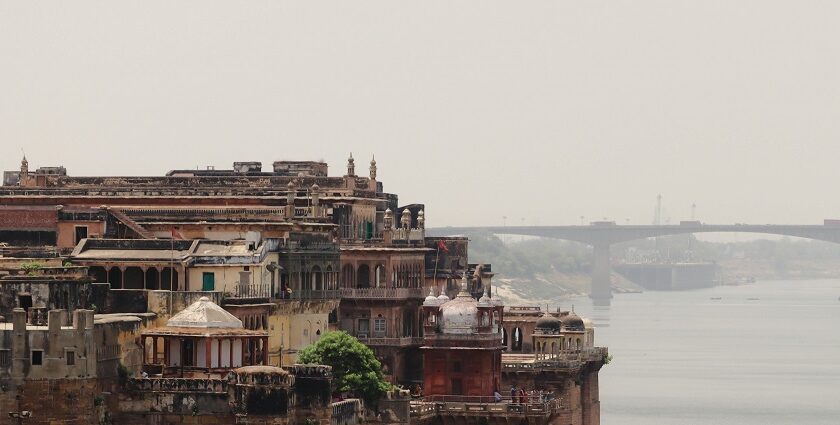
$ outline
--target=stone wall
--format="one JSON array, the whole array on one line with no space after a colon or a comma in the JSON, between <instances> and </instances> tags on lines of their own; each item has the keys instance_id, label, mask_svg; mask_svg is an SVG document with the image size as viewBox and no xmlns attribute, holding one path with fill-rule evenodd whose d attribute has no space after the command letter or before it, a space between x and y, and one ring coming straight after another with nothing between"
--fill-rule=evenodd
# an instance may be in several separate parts
<instances>
[{"instance_id":1,"label":"stone wall","mask_svg":"<svg viewBox=\"0 0 840 425\"><path fill-rule=\"evenodd\" d=\"M95 378L83 379L69 379L29 380L18 386L7 387L5 381L0 388L0 411L3 417L7 418L7 412L32 411L32 417L24 420L27 425L37 425L72 424L79 425L100 424L102 411L95 406L95 400L102 392ZM20 401L16 400L17 395L21 397Z\"/></svg>"}]
</instances>

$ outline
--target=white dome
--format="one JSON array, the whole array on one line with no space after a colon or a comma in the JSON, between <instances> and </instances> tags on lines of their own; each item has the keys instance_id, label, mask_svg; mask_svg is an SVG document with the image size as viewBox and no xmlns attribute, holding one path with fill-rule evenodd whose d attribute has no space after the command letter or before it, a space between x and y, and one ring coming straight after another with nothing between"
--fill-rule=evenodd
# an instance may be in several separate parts
<instances>
[{"instance_id":1,"label":"white dome","mask_svg":"<svg viewBox=\"0 0 840 425\"><path fill-rule=\"evenodd\" d=\"M478 318L477 301L468 295L464 297L460 294L456 298L445 303L440 308L442 315L442 332L449 334L472 334L478 326Z\"/></svg>"},{"instance_id":2,"label":"white dome","mask_svg":"<svg viewBox=\"0 0 840 425\"><path fill-rule=\"evenodd\" d=\"M201 297L200 299L183 310L170 318L167 322L167 327L217 328L236 328L243 329L243 324L240 320L214 303L207 297Z\"/></svg>"},{"instance_id":3,"label":"white dome","mask_svg":"<svg viewBox=\"0 0 840 425\"><path fill-rule=\"evenodd\" d=\"M430 287L429 295L426 297L423 303L423 306L438 306L442 304L442 302L439 298L434 296L433 293L434 291L432 287Z\"/></svg>"}]
</instances>

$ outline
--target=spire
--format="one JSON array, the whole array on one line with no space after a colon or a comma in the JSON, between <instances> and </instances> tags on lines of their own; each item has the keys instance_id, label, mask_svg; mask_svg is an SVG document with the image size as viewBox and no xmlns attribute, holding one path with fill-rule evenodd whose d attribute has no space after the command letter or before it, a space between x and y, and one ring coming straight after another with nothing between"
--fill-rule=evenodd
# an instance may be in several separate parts
<instances>
[{"instance_id":1,"label":"spire","mask_svg":"<svg viewBox=\"0 0 840 425\"><path fill-rule=\"evenodd\" d=\"M370 164L370 178L371 180L375 180L377 175L377 168L375 158L375 156L373 156L371 161Z\"/></svg>"},{"instance_id":2,"label":"spire","mask_svg":"<svg viewBox=\"0 0 840 425\"><path fill-rule=\"evenodd\" d=\"M471 298L468 287L469 282L468 273L468 269L465 269L463 273L463 274L460 291L457 295L458 298L463 297L469 297Z\"/></svg>"},{"instance_id":3,"label":"spire","mask_svg":"<svg viewBox=\"0 0 840 425\"><path fill-rule=\"evenodd\" d=\"M350 176L355 176L355 170L354 159L351 151L347 164L347 175Z\"/></svg>"}]
</instances>

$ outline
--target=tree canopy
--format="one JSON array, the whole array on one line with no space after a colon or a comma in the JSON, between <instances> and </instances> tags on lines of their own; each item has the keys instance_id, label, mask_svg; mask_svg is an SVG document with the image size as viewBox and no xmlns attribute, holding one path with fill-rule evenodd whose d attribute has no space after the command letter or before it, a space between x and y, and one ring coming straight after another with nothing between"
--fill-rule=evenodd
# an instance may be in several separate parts
<instances>
[{"instance_id":1,"label":"tree canopy","mask_svg":"<svg viewBox=\"0 0 840 425\"><path fill-rule=\"evenodd\" d=\"M298 359L300 363L328 365L332 367L335 385L337 392L350 392L363 399L370 405L375 404L381 395L390 389L392 385L385 381L382 371L382 365L376 358L372 350L354 337L343 331L326 332L317 342L301 351Z\"/></svg>"}]
</instances>

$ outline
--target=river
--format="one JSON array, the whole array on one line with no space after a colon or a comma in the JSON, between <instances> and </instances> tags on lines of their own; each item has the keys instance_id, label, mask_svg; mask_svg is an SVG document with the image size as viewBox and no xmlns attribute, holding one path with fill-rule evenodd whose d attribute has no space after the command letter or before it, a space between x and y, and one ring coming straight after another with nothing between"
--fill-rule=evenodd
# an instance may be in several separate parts
<instances>
[{"instance_id":1,"label":"river","mask_svg":"<svg viewBox=\"0 0 840 425\"><path fill-rule=\"evenodd\" d=\"M730 286L679 292L647 292L639 294L617 294L609 307L594 306L585 300L575 300L575 311L594 320L596 327L596 344L608 346L614 360L600 372L600 389L602 425L646 425L657 424L680 425L715 424L761 425L778 424L840 425L840 280L795 280L791 281L764 281L742 286Z\"/></svg>"}]
</instances>

